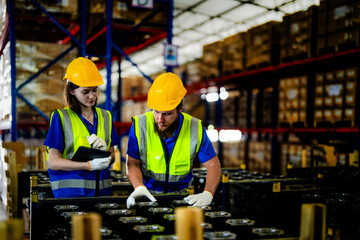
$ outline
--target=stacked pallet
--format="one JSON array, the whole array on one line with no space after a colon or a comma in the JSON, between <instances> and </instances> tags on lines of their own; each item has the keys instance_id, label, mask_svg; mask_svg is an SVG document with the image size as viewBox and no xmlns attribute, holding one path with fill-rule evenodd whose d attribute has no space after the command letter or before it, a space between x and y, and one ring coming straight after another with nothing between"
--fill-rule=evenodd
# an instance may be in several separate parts
<instances>
[{"instance_id":1,"label":"stacked pallet","mask_svg":"<svg viewBox=\"0 0 360 240\"><path fill-rule=\"evenodd\" d=\"M315 56L316 52L316 37L318 25L318 6L313 6L305 11L300 11L290 15L284 16L283 21L281 24L281 35L280 46L281 44L280 58L282 62L287 62L292 61L298 59L303 59Z\"/></svg>"},{"instance_id":2,"label":"stacked pallet","mask_svg":"<svg viewBox=\"0 0 360 240\"><path fill-rule=\"evenodd\" d=\"M63 93L66 83L63 79L68 65L73 59L77 57L77 53L73 50L62 59L46 70L32 81L19 90L19 93L23 95L29 102L35 106L48 117L54 109L61 108L64 106L63 99ZM64 51L70 47L70 45L61 45L53 43L26 41L17 41L16 47L17 55L16 61L17 78L16 85L19 86L27 81L32 76L45 67L54 59ZM37 112L24 102L19 100L17 104L18 119L23 120L38 120L42 119Z\"/></svg>"},{"instance_id":3,"label":"stacked pallet","mask_svg":"<svg viewBox=\"0 0 360 240\"><path fill-rule=\"evenodd\" d=\"M259 172L264 173L270 173L271 171L271 142L266 140L262 141L254 140L248 142L249 146L248 155L248 170L251 171Z\"/></svg>"},{"instance_id":4,"label":"stacked pallet","mask_svg":"<svg viewBox=\"0 0 360 240\"><path fill-rule=\"evenodd\" d=\"M202 62L201 69L201 79L203 80L220 76L222 73L221 74L222 57L223 41L219 41L209 44L203 46L203 53L201 61Z\"/></svg>"},{"instance_id":5,"label":"stacked pallet","mask_svg":"<svg viewBox=\"0 0 360 240\"><path fill-rule=\"evenodd\" d=\"M302 126L306 126L306 112L307 106L306 102L307 90L307 76L297 76L299 77L284 78L279 80L279 108L278 121L280 126L285 127L293 126L295 124Z\"/></svg>"},{"instance_id":6,"label":"stacked pallet","mask_svg":"<svg viewBox=\"0 0 360 240\"><path fill-rule=\"evenodd\" d=\"M316 74L315 89L315 98L314 125L318 127L330 127L328 126L346 127L355 126L355 104L356 94L357 68L351 68L347 69L343 69L336 71L321 73Z\"/></svg>"},{"instance_id":7,"label":"stacked pallet","mask_svg":"<svg viewBox=\"0 0 360 240\"><path fill-rule=\"evenodd\" d=\"M122 91L122 99L126 99L137 96L147 94L148 91L151 85L151 84L148 80L141 76L132 76L130 77L123 77L121 81L122 87L121 85Z\"/></svg>"},{"instance_id":8,"label":"stacked pallet","mask_svg":"<svg viewBox=\"0 0 360 240\"><path fill-rule=\"evenodd\" d=\"M223 145L222 167L225 168L242 168L247 165L246 164L245 160L246 146L246 142L244 141L238 141L236 142L224 142Z\"/></svg>"},{"instance_id":9,"label":"stacked pallet","mask_svg":"<svg viewBox=\"0 0 360 240\"><path fill-rule=\"evenodd\" d=\"M359 31L360 24L359 20L360 14L360 1L356 0L355 1L347 0L338 1L336 0L325 0L321 2L319 8L319 21L318 36L318 48L320 54L325 53L344 50L355 47L359 46Z\"/></svg>"},{"instance_id":10,"label":"stacked pallet","mask_svg":"<svg viewBox=\"0 0 360 240\"><path fill-rule=\"evenodd\" d=\"M311 167L311 146L309 145L300 144L296 143L282 143L281 146L281 174L286 176L287 174L287 169L292 168L298 168Z\"/></svg>"},{"instance_id":11,"label":"stacked pallet","mask_svg":"<svg viewBox=\"0 0 360 240\"><path fill-rule=\"evenodd\" d=\"M152 12L152 9L135 7L132 2L133 1L127 0L115 0L113 3L113 17L115 21L116 22L120 22L136 24L140 22L142 20ZM152 18L149 21L149 23L165 25L167 22L167 14L168 10L165 6L163 9ZM154 2L154 8L158 8L162 5L164 5L164 3L158 2ZM104 1L103 6L107 5L106 4L106 1ZM140 2L139 0L138 5Z\"/></svg>"},{"instance_id":12,"label":"stacked pallet","mask_svg":"<svg viewBox=\"0 0 360 240\"><path fill-rule=\"evenodd\" d=\"M222 67L223 67L222 71L224 75L228 75L232 73L240 72L244 70L245 52L245 32L241 32L229 37L228 37L223 40L222 59Z\"/></svg>"},{"instance_id":13,"label":"stacked pallet","mask_svg":"<svg viewBox=\"0 0 360 240\"><path fill-rule=\"evenodd\" d=\"M279 29L281 23L272 21L259 26L254 27L248 30L246 37L246 69L253 69L261 67L265 67L271 65L277 65L279 62L280 46L279 48L280 29Z\"/></svg>"}]
</instances>

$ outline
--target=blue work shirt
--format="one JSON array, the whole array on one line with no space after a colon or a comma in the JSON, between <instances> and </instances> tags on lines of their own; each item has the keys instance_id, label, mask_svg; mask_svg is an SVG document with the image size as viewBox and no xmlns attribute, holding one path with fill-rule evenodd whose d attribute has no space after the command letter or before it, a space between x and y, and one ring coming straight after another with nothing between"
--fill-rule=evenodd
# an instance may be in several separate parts
<instances>
[{"instance_id":1,"label":"blue work shirt","mask_svg":"<svg viewBox=\"0 0 360 240\"><path fill-rule=\"evenodd\" d=\"M51 122L46 138L44 142L44 145L49 147L49 149L54 148L58 150L62 153L63 153L65 147L64 138L61 121L58 112L56 111L53 116ZM94 111L94 125L93 125L88 121L80 114L78 114L78 115L86 125L90 133L90 135L93 134L97 134L97 130L98 118L96 111ZM111 141L110 146L119 145L119 139L116 131L114 127L113 122L112 124Z\"/></svg>"},{"instance_id":2,"label":"blue work shirt","mask_svg":"<svg viewBox=\"0 0 360 240\"><path fill-rule=\"evenodd\" d=\"M204 163L216 156L216 153L210 140L207 135L205 128L203 127L202 141L197 157L201 163ZM137 138L135 132L134 124L132 124L129 134L129 139L128 143L127 154L131 157L140 161L140 156ZM172 137L163 139L164 145L164 150L167 160L171 155L175 145L176 141L178 135L184 119L183 115L180 112L179 117L179 123L178 127L174 133ZM177 192L181 191L186 188L193 177L191 169L187 177L183 180L175 183L169 183L168 192ZM143 181L145 186L150 190L157 192L163 191L164 187L164 182L156 181L149 177L143 175Z\"/></svg>"}]
</instances>

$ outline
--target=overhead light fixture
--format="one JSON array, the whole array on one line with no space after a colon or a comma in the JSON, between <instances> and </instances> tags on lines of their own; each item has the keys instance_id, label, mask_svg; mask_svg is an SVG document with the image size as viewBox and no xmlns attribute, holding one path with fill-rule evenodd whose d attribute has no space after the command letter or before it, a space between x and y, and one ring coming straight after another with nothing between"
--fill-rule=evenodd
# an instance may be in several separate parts
<instances>
[{"instance_id":1,"label":"overhead light fixture","mask_svg":"<svg viewBox=\"0 0 360 240\"><path fill-rule=\"evenodd\" d=\"M205 98L207 102L215 102L219 100L219 97L222 100L226 100L229 96L229 94L224 87L221 87L220 89L220 93L217 92L217 87L210 87L208 88L208 92L205 96L205 94L201 94L201 98L204 100Z\"/></svg>"},{"instance_id":2,"label":"overhead light fixture","mask_svg":"<svg viewBox=\"0 0 360 240\"><path fill-rule=\"evenodd\" d=\"M239 130L220 130L219 135L220 142L239 142L242 138L242 132Z\"/></svg>"},{"instance_id":3,"label":"overhead light fixture","mask_svg":"<svg viewBox=\"0 0 360 240\"><path fill-rule=\"evenodd\" d=\"M207 94L206 95L206 101L209 102L214 102L218 101L219 97L219 94L217 93L209 93Z\"/></svg>"},{"instance_id":4,"label":"overhead light fixture","mask_svg":"<svg viewBox=\"0 0 360 240\"><path fill-rule=\"evenodd\" d=\"M229 96L229 94L224 87L221 87L220 90L219 96L221 100L226 100Z\"/></svg>"},{"instance_id":5,"label":"overhead light fixture","mask_svg":"<svg viewBox=\"0 0 360 240\"><path fill-rule=\"evenodd\" d=\"M217 142L219 138L219 136L218 132L214 127L213 125L209 125L207 130L206 131L209 138L211 142Z\"/></svg>"},{"instance_id":6,"label":"overhead light fixture","mask_svg":"<svg viewBox=\"0 0 360 240\"><path fill-rule=\"evenodd\" d=\"M89 59L94 62L99 60L99 58L94 56L93 56Z\"/></svg>"}]
</instances>

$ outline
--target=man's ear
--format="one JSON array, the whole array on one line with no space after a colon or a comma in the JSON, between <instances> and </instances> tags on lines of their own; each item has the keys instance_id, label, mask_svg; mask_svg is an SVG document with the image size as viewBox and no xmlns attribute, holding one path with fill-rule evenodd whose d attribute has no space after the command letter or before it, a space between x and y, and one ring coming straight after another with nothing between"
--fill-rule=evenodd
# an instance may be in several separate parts
<instances>
[{"instance_id":1,"label":"man's ear","mask_svg":"<svg viewBox=\"0 0 360 240\"><path fill-rule=\"evenodd\" d=\"M183 110L183 104L181 104L178 110L178 112L182 112Z\"/></svg>"}]
</instances>

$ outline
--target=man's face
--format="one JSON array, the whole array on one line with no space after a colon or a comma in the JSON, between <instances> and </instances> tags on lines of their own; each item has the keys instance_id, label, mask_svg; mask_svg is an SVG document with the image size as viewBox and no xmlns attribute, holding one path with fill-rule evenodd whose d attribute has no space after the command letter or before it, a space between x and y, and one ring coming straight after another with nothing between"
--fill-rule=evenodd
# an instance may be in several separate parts
<instances>
[{"instance_id":1,"label":"man's face","mask_svg":"<svg viewBox=\"0 0 360 240\"><path fill-rule=\"evenodd\" d=\"M178 117L178 113L177 109L174 109L170 111L161 111L153 110L153 112L155 123L158 127L159 130L162 131L166 130L177 118Z\"/></svg>"}]
</instances>

